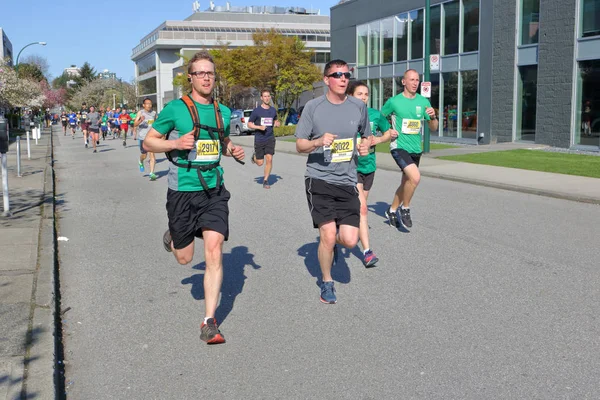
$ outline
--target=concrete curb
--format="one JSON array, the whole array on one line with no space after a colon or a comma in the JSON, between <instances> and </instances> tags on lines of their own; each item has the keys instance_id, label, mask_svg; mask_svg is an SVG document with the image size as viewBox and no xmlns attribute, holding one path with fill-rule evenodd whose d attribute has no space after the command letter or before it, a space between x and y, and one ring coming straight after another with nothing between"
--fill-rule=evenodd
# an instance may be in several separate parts
<instances>
[{"instance_id":1,"label":"concrete curb","mask_svg":"<svg viewBox=\"0 0 600 400\"><path fill-rule=\"evenodd\" d=\"M50 139L46 155L46 166L44 170L44 181L43 198L40 205L41 211L39 236L38 241L38 256L32 291L31 310L27 338L28 345L24 365L25 365L23 391L27 397L32 396L41 399L55 399L54 376L54 270L55 244L54 229L54 189L52 165L52 143Z\"/></svg>"},{"instance_id":2,"label":"concrete curb","mask_svg":"<svg viewBox=\"0 0 600 400\"><path fill-rule=\"evenodd\" d=\"M457 176L427 171L422 169L420 174L427 177L452 181L506 190L542 196L591 204L600 204L600 198L582 196L548 190L536 189L524 186L507 184L498 182L474 179L469 179ZM307 156L284 148L284 146L277 146L277 152L297 155L300 156ZM397 168L392 168L378 163L377 168L383 170L399 172ZM248 148L253 149L253 147L241 141L235 144Z\"/></svg>"}]
</instances>

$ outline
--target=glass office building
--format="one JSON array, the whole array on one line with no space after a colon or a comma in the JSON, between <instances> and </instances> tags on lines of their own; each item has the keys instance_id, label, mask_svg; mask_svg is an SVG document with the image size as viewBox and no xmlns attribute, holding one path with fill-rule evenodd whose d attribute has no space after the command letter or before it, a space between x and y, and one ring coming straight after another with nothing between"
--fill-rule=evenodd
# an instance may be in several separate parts
<instances>
[{"instance_id":1,"label":"glass office building","mask_svg":"<svg viewBox=\"0 0 600 400\"><path fill-rule=\"evenodd\" d=\"M431 103L439 115L440 129L433 133L437 140L474 143L518 141L531 142L567 148L600 149L600 0L545 0L540 8L540 0L431 0L429 28L425 26L424 0L389 2L385 0L349 0L331 8L331 57L344 59L353 67L354 77L367 82L371 92L370 105L379 109L387 99L403 90L401 80L403 74L409 67L423 73L425 29L429 29L430 54L439 61L431 60Z\"/></svg>"}]
</instances>

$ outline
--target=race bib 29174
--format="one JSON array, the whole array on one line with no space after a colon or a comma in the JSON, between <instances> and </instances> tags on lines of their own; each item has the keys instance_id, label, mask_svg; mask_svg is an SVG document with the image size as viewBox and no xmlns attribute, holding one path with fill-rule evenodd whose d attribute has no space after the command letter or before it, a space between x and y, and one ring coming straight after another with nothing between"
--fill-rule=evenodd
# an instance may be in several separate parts
<instances>
[{"instance_id":1,"label":"race bib 29174","mask_svg":"<svg viewBox=\"0 0 600 400\"><path fill-rule=\"evenodd\" d=\"M219 160L220 148L220 142L217 140L197 140L196 145L196 157L195 161L210 162L214 162Z\"/></svg>"}]
</instances>

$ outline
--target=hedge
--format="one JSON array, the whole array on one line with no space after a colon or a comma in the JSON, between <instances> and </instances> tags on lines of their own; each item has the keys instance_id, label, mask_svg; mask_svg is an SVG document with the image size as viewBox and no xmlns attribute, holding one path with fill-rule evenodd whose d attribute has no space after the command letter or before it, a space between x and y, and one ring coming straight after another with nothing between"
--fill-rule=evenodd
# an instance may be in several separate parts
<instances>
[{"instance_id":1,"label":"hedge","mask_svg":"<svg viewBox=\"0 0 600 400\"><path fill-rule=\"evenodd\" d=\"M289 136L293 136L295 132L296 126L294 125L288 125L286 126L274 127L274 136L276 137Z\"/></svg>"}]
</instances>

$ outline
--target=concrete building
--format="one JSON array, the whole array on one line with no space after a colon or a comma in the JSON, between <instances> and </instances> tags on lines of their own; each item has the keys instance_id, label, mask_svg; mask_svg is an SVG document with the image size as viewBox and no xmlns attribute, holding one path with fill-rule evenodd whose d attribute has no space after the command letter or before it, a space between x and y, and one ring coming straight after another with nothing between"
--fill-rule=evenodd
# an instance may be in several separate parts
<instances>
[{"instance_id":1,"label":"concrete building","mask_svg":"<svg viewBox=\"0 0 600 400\"><path fill-rule=\"evenodd\" d=\"M100 79L117 79L116 74L117 73L111 72L107 69L106 69L101 72L98 75Z\"/></svg>"},{"instance_id":2,"label":"concrete building","mask_svg":"<svg viewBox=\"0 0 600 400\"><path fill-rule=\"evenodd\" d=\"M318 11L295 8L253 6L247 7L217 6L211 2L210 8L205 11L198 11L198 3L194 5L194 13L183 21L166 21L143 38L138 46L133 49L131 58L135 63L135 76L138 83L140 101L144 97L151 97L159 112L167 102L180 96L174 90L172 83L174 76L184 63L181 54L189 56L200 50L214 48L227 43L232 47L253 46L252 35L255 31L273 29L287 36L297 36L305 43L307 48L315 51L313 62L318 65L323 65L330 60L330 35L329 16L318 15Z\"/></svg>"},{"instance_id":3,"label":"concrete building","mask_svg":"<svg viewBox=\"0 0 600 400\"><path fill-rule=\"evenodd\" d=\"M436 139L485 143L496 142L527 141L560 147L593 150L600 150L600 0L544 0L540 8L540 0L431 0L430 49L438 59L430 60L432 91L431 104L438 110L441 126ZM406 69L413 68L422 73L424 58L424 0L350 0L331 8L332 58L341 58L355 65L355 77L368 82L371 94L371 105L378 109L390 97L402 91L401 78Z\"/></svg>"},{"instance_id":4,"label":"concrete building","mask_svg":"<svg viewBox=\"0 0 600 400\"><path fill-rule=\"evenodd\" d=\"M66 68L64 68L64 73L72 77L79 77L81 74L81 69L79 68L75 65L71 65L70 67Z\"/></svg>"},{"instance_id":5,"label":"concrete building","mask_svg":"<svg viewBox=\"0 0 600 400\"><path fill-rule=\"evenodd\" d=\"M0 58L7 59L10 66L14 65L14 59L12 44L8 38L5 31L0 27L0 35L1 39L0 44Z\"/></svg>"}]
</instances>

